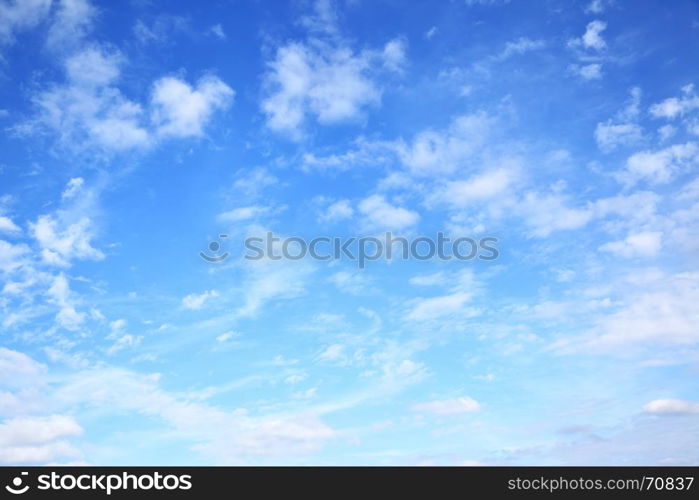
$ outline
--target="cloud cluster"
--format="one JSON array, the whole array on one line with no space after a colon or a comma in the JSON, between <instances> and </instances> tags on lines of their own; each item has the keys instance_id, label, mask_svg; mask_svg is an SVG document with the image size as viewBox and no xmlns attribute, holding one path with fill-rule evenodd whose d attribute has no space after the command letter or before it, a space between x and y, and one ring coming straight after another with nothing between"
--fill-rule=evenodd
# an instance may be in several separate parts
<instances>
[{"instance_id":1,"label":"cloud cluster","mask_svg":"<svg viewBox=\"0 0 699 500\"><path fill-rule=\"evenodd\" d=\"M316 15L305 17L305 23L311 33L305 42L291 42L277 48L274 59L270 61L264 78L265 96L260 105L267 118L267 126L272 130L285 133L295 138L301 137L305 123L311 118L321 124L331 124L360 118L366 108L379 103L382 91L374 77L384 72L400 73L405 64L406 43L401 39L389 40L382 49L367 49L357 52L337 34L336 17L330 2L316 2Z\"/></svg>"},{"instance_id":2,"label":"cloud cluster","mask_svg":"<svg viewBox=\"0 0 699 500\"><path fill-rule=\"evenodd\" d=\"M167 138L200 137L213 112L227 108L235 92L217 77L210 75L203 77L193 85L174 77L164 77L154 81L148 103L142 104L126 97L118 87L124 58L119 52L111 51L99 46L91 46L80 50L64 62L65 81L38 92L33 98L37 114L17 130L23 134L47 132L55 137L62 148L77 151L119 152L146 149Z\"/></svg>"}]
</instances>

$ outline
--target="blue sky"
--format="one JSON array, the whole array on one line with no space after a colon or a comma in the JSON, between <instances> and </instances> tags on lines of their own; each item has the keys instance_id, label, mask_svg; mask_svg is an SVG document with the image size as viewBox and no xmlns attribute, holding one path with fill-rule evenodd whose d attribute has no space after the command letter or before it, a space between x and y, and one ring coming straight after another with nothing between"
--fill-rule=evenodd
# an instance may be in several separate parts
<instances>
[{"instance_id":1,"label":"blue sky","mask_svg":"<svg viewBox=\"0 0 699 500\"><path fill-rule=\"evenodd\" d=\"M699 460L699 91L699 6L695 1L394 1L188 2L56 0L0 0L0 463L171 464L618 464L697 464ZM400 236L498 237L496 261L378 260L360 270L354 261L244 259L243 238L271 232L280 237L368 237L389 231ZM213 240L231 255L216 265L199 258Z\"/></svg>"}]
</instances>

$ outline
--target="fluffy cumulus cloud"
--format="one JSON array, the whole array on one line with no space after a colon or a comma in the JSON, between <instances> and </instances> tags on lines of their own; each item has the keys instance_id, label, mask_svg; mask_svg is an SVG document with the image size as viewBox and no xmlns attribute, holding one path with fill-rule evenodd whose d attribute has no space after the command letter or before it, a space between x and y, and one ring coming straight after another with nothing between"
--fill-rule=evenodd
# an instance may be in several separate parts
<instances>
[{"instance_id":1,"label":"fluffy cumulus cloud","mask_svg":"<svg viewBox=\"0 0 699 500\"><path fill-rule=\"evenodd\" d=\"M234 95L233 90L224 83L218 77L208 76L199 80L194 87L174 77L162 78L154 83L151 105L151 116L156 128L155 132L161 136L185 137L202 135L204 127L215 110L227 107Z\"/></svg>"},{"instance_id":2,"label":"fluffy cumulus cloud","mask_svg":"<svg viewBox=\"0 0 699 500\"><path fill-rule=\"evenodd\" d=\"M141 106L125 97L115 85L121 73L120 66L123 60L119 53L108 52L98 47L90 47L79 52L67 59L64 66L66 77L66 83L55 85L36 94L33 99L37 112L33 120L24 125L27 132L45 132L55 135L60 145L67 148L81 150L93 147L113 151L147 147L149 140L149 134L142 124L143 110Z\"/></svg>"},{"instance_id":3,"label":"fluffy cumulus cloud","mask_svg":"<svg viewBox=\"0 0 699 500\"><path fill-rule=\"evenodd\" d=\"M75 221L66 221L49 214L40 216L35 223L30 223L30 228L35 239L41 247L41 254L44 261L50 264L60 266L68 266L72 259L85 259L100 260L104 258L104 254L92 246L93 230L92 221L87 217L82 217Z\"/></svg>"},{"instance_id":4,"label":"fluffy cumulus cloud","mask_svg":"<svg viewBox=\"0 0 699 500\"><path fill-rule=\"evenodd\" d=\"M600 20L593 20L587 24L585 31L581 37L569 40L568 45L576 54L579 62L570 64L567 69L572 73L577 75L584 80L591 81L601 79L603 75L602 71L603 67L604 54L607 48L607 44L602 35L607 28L607 22Z\"/></svg>"},{"instance_id":5,"label":"fluffy cumulus cloud","mask_svg":"<svg viewBox=\"0 0 699 500\"><path fill-rule=\"evenodd\" d=\"M382 48L357 51L347 42L334 35L337 29L329 2L318 2L319 7L316 15L306 18L306 25L311 27L309 39L304 42L292 42L277 48L274 59L268 62L268 70L265 75L266 94L261 103L261 108L267 118L267 124L271 129L298 137L305 122L310 118L321 124L330 124L360 118L367 107L378 105L383 90L374 77L383 71L400 72L405 64L406 43L401 39L389 40Z\"/></svg>"},{"instance_id":6,"label":"fluffy cumulus cloud","mask_svg":"<svg viewBox=\"0 0 699 500\"><path fill-rule=\"evenodd\" d=\"M50 86L33 96L36 113L34 117L17 128L19 134L48 133L55 137L62 148L75 151L122 152L132 150L143 150L156 144L158 140L170 137L180 138L201 136L213 113L230 105L235 92L217 77L211 75L202 78L193 86L179 78L164 77L154 81L150 98L147 102L139 102L125 96L119 87L125 57L119 52L94 45L80 50L66 59L64 64L65 82Z\"/></svg>"},{"instance_id":7,"label":"fluffy cumulus cloud","mask_svg":"<svg viewBox=\"0 0 699 500\"><path fill-rule=\"evenodd\" d=\"M580 47L587 49L598 51L605 49L607 45L602 35L602 33L607 29L607 23L601 20L593 20L587 24L585 31L580 38L576 38L570 41L569 44L574 47Z\"/></svg>"},{"instance_id":8,"label":"fluffy cumulus cloud","mask_svg":"<svg viewBox=\"0 0 699 500\"><path fill-rule=\"evenodd\" d=\"M417 212L401 207L392 204L380 195L372 195L360 201L358 206L358 210L363 217L366 225L370 228L392 230L401 230L416 225L420 218Z\"/></svg>"},{"instance_id":9,"label":"fluffy cumulus cloud","mask_svg":"<svg viewBox=\"0 0 699 500\"><path fill-rule=\"evenodd\" d=\"M334 47L318 42L318 46L295 43L278 48L275 60L270 63L270 70L266 77L269 94L262 102L262 108L267 116L267 124L273 130L295 133L309 116L315 118L320 124L330 124L360 117L364 108L379 103L381 91L369 74L376 68L376 60L393 68L398 64L395 52L401 50L394 47L386 54L369 52L356 54L348 47Z\"/></svg>"}]
</instances>

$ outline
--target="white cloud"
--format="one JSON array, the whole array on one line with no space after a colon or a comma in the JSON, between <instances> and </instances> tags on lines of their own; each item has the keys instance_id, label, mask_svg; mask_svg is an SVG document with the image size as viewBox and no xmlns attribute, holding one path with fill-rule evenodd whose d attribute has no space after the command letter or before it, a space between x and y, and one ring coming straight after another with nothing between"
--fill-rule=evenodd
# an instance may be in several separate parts
<instances>
[{"instance_id":1,"label":"white cloud","mask_svg":"<svg viewBox=\"0 0 699 500\"><path fill-rule=\"evenodd\" d=\"M574 64L569 67L570 70L581 77L585 80L596 80L602 78L602 65L598 63L593 63L586 65L582 66Z\"/></svg>"},{"instance_id":2,"label":"white cloud","mask_svg":"<svg viewBox=\"0 0 699 500\"><path fill-rule=\"evenodd\" d=\"M142 339L142 336L137 336L130 334L123 334L115 339L114 343L106 350L107 354L112 355L122 350L139 345Z\"/></svg>"},{"instance_id":3,"label":"white cloud","mask_svg":"<svg viewBox=\"0 0 699 500\"><path fill-rule=\"evenodd\" d=\"M270 70L266 76L266 85L270 90L267 97L262 101L262 109L267 116L267 124L272 130L296 133L308 115L314 116L320 123L327 124L355 118L359 116L363 108L369 105L379 103L380 92L366 75L369 65L368 59L361 55L354 55L349 48L336 49L324 47L319 50L299 43L293 43L278 49L276 59L269 64Z\"/></svg>"},{"instance_id":4,"label":"white cloud","mask_svg":"<svg viewBox=\"0 0 699 500\"><path fill-rule=\"evenodd\" d=\"M420 218L419 214L411 210L395 206L386 201L384 197L380 195L371 195L360 202L358 208L359 212L364 216L364 222L371 228L377 229L396 230L404 229L417 224Z\"/></svg>"},{"instance_id":5,"label":"white cloud","mask_svg":"<svg viewBox=\"0 0 699 500\"><path fill-rule=\"evenodd\" d=\"M605 49L607 45L605 41L602 37L602 33L607 27L606 22L599 20L592 20L587 26L584 34L579 38L569 40L568 46L574 49L581 64L571 64L568 68L569 71L588 81L597 80L602 78L602 65L600 62L603 58L598 54Z\"/></svg>"},{"instance_id":6,"label":"white cloud","mask_svg":"<svg viewBox=\"0 0 699 500\"><path fill-rule=\"evenodd\" d=\"M368 166L376 167L377 165L388 164L394 161L394 156L396 148L394 143L382 141L370 141L361 136L355 140L355 148L344 152L340 154L331 154L324 156L320 156L313 153L304 153L302 166L301 168L305 171L347 170L353 167Z\"/></svg>"},{"instance_id":7,"label":"white cloud","mask_svg":"<svg viewBox=\"0 0 699 500\"><path fill-rule=\"evenodd\" d=\"M215 76L202 77L194 87L179 79L172 77L161 78L154 83L150 102L143 105L125 97L118 87L125 58L120 52L110 51L98 46L89 46L72 54L64 63L66 81L62 84L55 84L35 94L32 99L37 113L32 119L14 128L18 134L27 135L39 132L49 132L55 136L60 146L71 151L85 151L118 152L152 147L160 138L201 136L205 126L215 111L227 107L234 95L233 90Z\"/></svg>"},{"instance_id":8,"label":"white cloud","mask_svg":"<svg viewBox=\"0 0 699 500\"><path fill-rule=\"evenodd\" d=\"M264 78L265 96L261 103L261 109L267 116L267 126L273 130L287 133L294 138L300 137L302 128L307 119L312 116L320 125L358 119L368 107L379 103L382 91L374 79L379 70L401 71L405 63L405 41L400 39L391 40L380 50L365 49L357 53L337 35L336 14L330 3L320 1L315 4L315 15L303 17L303 23L313 35L305 42L292 42L278 48L274 60L270 61Z\"/></svg>"},{"instance_id":9,"label":"white cloud","mask_svg":"<svg viewBox=\"0 0 699 500\"><path fill-rule=\"evenodd\" d=\"M337 363L345 360L344 346L340 344L332 344L323 350L318 356L318 360L320 361Z\"/></svg>"},{"instance_id":10,"label":"white cloud","mask_svg":"<svg viewBox=\"0 0 699 500\"><path fill-rule=\"evenodd\" d=\"M0 4L0 44L7 44L13 42L15 34L21 31L30 29L36 26L48 16L49 11L51 4L51 0L3 0Z\"/></svg>"},{"instance_id":11,"label":"white cloud","mask_svg":"<svg viewBox=\"0 0 699 500\"><path fill-rule=\"evenodd\" d=\"M35 223L30 223L30 229L33 236L41 247L43 260L48 264L60 266L68 266L73 259L101 260L105 257L102 252L92 247L91 240L93 236L92 223L89 218L83 217L75 222L64 221L51 215L41 215Z\"/></svg>"},{"instance_id":12,"label":"white cloud","mask_svg":"<svg viewBox=\"0 0 699 500\"><path fill-rule=\"evenodd\" d=\"M469 397L459 397L459 398L443 400L438 400L414 405L411 409L416 412L425 413L429 413L441 416L453 415L479 411L481 409L481 405L475 400Z\"/></svg>"},{"instance_id":13,"label":"white cloud","mask_svg":"<svg viewBox=\"0 0 699 500\"><path fill-rule=\"evenodd\" d=\"M219 23L218 23L210 27L209 31L220 40L224 40L227 38L224 30L221 24Z\"/></svg>"},{"instance_id":14,"label":"white cloud","mask_svg":"<svg viewBox=\"0 0 699 500\"><path fill-rule=\"evenodd\" d=\"M234 91L218 78L213 76L207 76L200 79L194 88L185 82L173 77L165 77L155 82L151 102L151 118L156 128L156 133L161 136L184 137L203 135L203 128L214 111L218 109L225 109L229 104L235 95Z\"/></svg>"},{"instance_id":15,"label":"white cloud","mask_svg":"<svg viewBox=\"0 0 699 500\"><path fill-rule=\"evenodd\" d=\"M662 199L659 195L651 191L638 191L628 195L619 195L611 197L598 199L589 207L595 217L602 218L614 215L627 219L635 223L648 220L655 215L658 203Z\"/></svg>"},{"instance_id":16,"label":"white cloud","mask_svg":"<svg viewBox=\"0 0 699 500\"><path fill-rule=\"evenodd\" d=\"M199 294L190 294L186 296L182 299L182 304L183 308L191 310L196 310L200 309L211 299L215 298L219 296L218 292L215 290L209 290Z\"/></svg>"},{"instance_id":17,"label":"white cloud","mask_svg":"<svg viewBox=\"0 0 699 500\"><path fill-rule=\"evenodd\" d=\"M466 180L451 181L447 183L441 188L436 191L433 198L435 202L445 202L455 208L463 208L478 202L495 197L507 191L510 186L519 178L519 169L514 166L510 168L506 167L492 169L473 176Z\"/></svg>"},{"instance_id":18,"label":"white cloud","mask_svg":"<svg viewBox=\"0 0 699 500\"><path fill-rule=\"evenodd\" d=\"M120 77L120 66L123 62L123 57L119 52L109 53L97 47L90 47L78 52L67 59L65 63L65 69L68 79L74 84L88 88L96 88L109 85L115 82Z\"/></svg>"},{"instance_id":19,"label":"white cloud","mask_svg":"<svg viewBox=\"0 0 699 500\"><path fill-rule=\"evenodd\" d=\"M302 16L299 23L310 31L309 32L322 35L338 35L339 28L338 25L338 14L336 4L333 0L314 0L312 8L312 13Z\"/></svg>"},{"instance_id":20,"label":"white cloud","mask_svg":"<svg viewBox=\"0 0 699 500\"><path fill-rule=\"evenodd\" d=\"M20 232L20 228L8 217L0 215L0 232L11 233L16 233Z\"/></svg>"},{"instance_id":21,"label":"white cloud","mask_svg":"<svg viewBox=\"0 0 699 500\"><path fill-rule=\"evenodd\" d=\"M628 146L638 143L642 138L642 130L640 126L633 123L615 124L609 122L605 123L598 123L594 134L598 147L603 151L610 151L619 146Z\"/></svg>"},{"instance_id":22,"label":"white cloud","mask_svg":"<svg viewBox=\"0 0 699 500\"><path fill-rule=\"evenodd\" d=\"M585 11L588 12L598 14L602 13L605 9L613 0L593 0L586 6Z\"/></svg>"},{"instance_id":23,"label":"white cloud","mask_svg":"<svg viewBox=\"0 0 699 500\"><path fill-rule=\"evenodd\" d=\"M660 415L678 415L695 414L699 413L699 403L677 399L658 399L646 403L643 407L643 412Z\"/></svg>"},{"instance_id":24,"label":"white cloud","mask_svg":"<svg viewBox=\"0 0 699 500\"><path fill-rule=\"evenodd\" d=\"M407 42L403 39L393 39L386 43L383 49L383 63L384 67L391 71L399 73L403 70L407 63L406 53L407 49Z\"/></svg>"},{"instance_id":25,"label":"white cloud","mask_svg":"<svg viewBox=\"0 0 699 500\"><path fill-rule=\"evenodd\" d=\"M340 290L347 293L359 295L365 292L368 284L370 283L370 279L365 276L361 271L355 272L340 271L333 274L328 278L328 281L336 286Z\"/></svg>"},{"instance_id":26,"label":"white cloud","mask_svg":"<svg viewBox=\"0 0 699 500\"><path fill-rule=\"evenodd\" d=\"M478 309L466 306L472 299L474 294L480 287L471 270L465 270L449 277L450 281L439 283L445 285L449 285L449 294L427 298L417 298L409 304L410 309L406 316L407 320L426 321L457 315L461 318L467 318L475 316L480 313ZM441 275L430 275L417 280L410 280L411 284L428 285L436 285Z\"/></svg>"},{"instance_id":27,"label":"white cloud","mask_svg":"<svg viewBox=\"0 0 699 500\"><path fill-rule=\"evenodd\" d=\"M98 368L76 371L53 379L50 387L42 385L47 377L44 367L23 354L0 347L0 385L17 384L23 379L27 380L22 389L32 389L27 396L41 399L40 412L50 408L53 414L34 417L20 417L0 424L0 461L11 463L39 463L79 457L77 450L67 442L68 438L79 436L83 431L73 418L62 414L68 409L73 412L88 408L102 414L137 415L157 422L164 432L158 437L184 439L193 444L192 450L203 454L207 460L219 463L242 463L251 458L257 458L302 455L315 452L328 440L337 434L317 416L308 412L254 415L245 408L226 410L201 402L201 394L193 394L191 398L166 391L159 386L160 374L142 374L102 365ZM26 400L24 393L16 392L17 397ZM32 405L28 403L21 408L26 412ZM0 396L0 404L6 402Z\"/></svg>"},{"instance_id":28,"label":"white cloud","mask_svg":"<svg viewBox=\"0 0 699 500\"><path fill-rule=\"evenodd\" d=\"M61 415L51 415L44 417L19 417L0 423L0 462L13 464L26 463L45 463L64 458L73 458L80 455L76 449L64 439L81 435L83 430L72 417Z\"/></svg>"},{"instance_id":29,"label":"white cloud","mask_svg":"<svg viewBox=\"0 0 699 500\"><path fill-rule=\"evenodd\" d=\"M545 237L556 231L577 229L586 225L593 218L593 214L588 208L569 208L565 196L555 193L542 195L529 191L517 205L517 210L524 219L526 225L530 227L534 236Z\"/></svg>"},{"instance_id":30,"label":"white cloud","mask_svg":"<svg viewBox=\"0 0 699 500\"><path fill-rule=\"evenodd\" d=\"M568 43L572 46L581 46L586 49L601 50L606 47L606 43L600 34L607 28L606 22L599 20L594 20L587 24L585 33L580 38L572 40Z\"/></svg>"},{"instance_id":31,"label":"white cloud","mask_svg":"<svg viewBox=\"0 0 699 500\"><path fill-rule=\"evenodd\" d=\"M682 88L683 94L680 98L674 97L666 99L658 103L652 105L649 110L654 117L660 118L673 119L679 116L681 117L696 109L699 109L699 98L694 91L694 86L690 84Z\"/></svg>"},{"instance_id":32,"label":"white cloud","mask_svg":"<svg viewBox=\"0 0 699 500\"><path fill-rule=\"evenodd\" d=\"M305 413L281 413L258 416L241 407L230 411L165 391L159 384L159 377L138 374L127 370L106 367L73 374L54 391L51 398L54 404L75 408L83 405L123 413L132 413L156 419L166 425L165 436L175 435L195 442L191 449L221 464L242 463L251 458L303 455L315 452L328 440L335 437L336 433L316 415Z\"/></svg>"},{"instance_id":33,"label":"white cloud","mask_svg":"<svg viewBox=\"0 0 699 500\"><path fill-rule=\"evenodd\" d=\"M109 323L111 334L109 334L113 336L119 334L123 331L127 324L127 320L123 318L120 318Z\"/></svg>"},{"instance_id":34,"label":"white cloud","mask_svg":"<svg viewBox=\"0 0 699 500\"><path fill-rule=\"evenodd\" d=\"M482 111L469 115L463 115L454 119L446 130L426 130L417 134L409 144L397 144L399 156L404 165L415 175L430 175L446 173L451 173L463 167L474 155L485 142L494 123L494 119Z\"/></svg>"},{"instance_id":35,"label":"white cloud","mask_svg":"<svg viewBox=\"0 0 699 500\"><path fill-rule=\"evenodd\" d=\"M661 141L666 141L672 138L677 132L677 128L669 124L667 124L658 128L658 134Z\"/></svg>"},{"instance_id":36,"label":"white cloud","mask_svg":"<svg viewBox=\"0 0 699 500\"><path fill-rule=\"evenodd\" d=\"M222 222L238 222L250 220L267 214L271 211L269 207L254 205L251 206L241 207L222 213L217 216L217 219Z\"/></svg>"},{"instance_id":37,"label":"white cloud","mask_svg":"<svg viewBox=\"0 0 699 500\"><path fill-rule=\"evenodd\" d=\"M429 320L457 313L462 314L464 311L464 305L471 299L472 294L464 292L457 292L452 294L438 297L419 299L408 315L406 319L421 321Z\"/></svg>"},{"instance_id":38,"label":"white cloud","mask_svg":"<svg viewBox=\"0 0 699 500\"><path fill-rule=\"evenodd\" d=\"M75 45L85 37L91 28L97 13L96 9L90 4L89 0L60 0L58 8L49 28L46 43L49 48L57 51L64 50L68 47Z\"/></svg>"},{"instance_id":39,"label":"white cloud","mask_svg":"<svg viewBox=\"0 0 699 500\"><path fill-rule=\"evenodd\" d=\"M248 261L246 267L247 275L243 284L244 292L241 305L235 312L236 317L254 317L266 303L274 300L294 298L304 293L307 277L315 268L302 261L272 261L268 259L262 259L258 261ZM279 246L274 251L278 256L281 252Z\"/></svg>"},{"instance_id":40,"label":"white cloud","mask_svg":"<svg viewBox=\"0 0 699 500\"><path fill-rule=\"evenodd\" d=\"M25 256L29 255L29 250L27 246L22 244L16 245L0 239L0 270L6 273L12 272L23 265Z\"/></svg>"},{"instance_id":41,"label":"white cloud","mask_svg":"<svg viewBox=\"0 0 699 500\"><path fill-rule=\"evenodd\" d=\"M695 307L699 300L699 276L695 273L681 273L672 275L656 272L646 276L641 273L632 276L630 282L632 289L625 292L614 311L596 318L596 326L589 332L577 338L563 339L554 344L553 348L563 353L582 352L594 352L622 355L627 355L632 347L650 346L654 354L659 352L665 347L693 345L699 340L699 332L696 327L699 322L699 310Z\"/></svg>"},{"instance_id":42,"label":"white cloud","mask_svg":"<svg viewBox=\"0 0 699 500\"><path fill-rule=\"evenodd\" d=\"M232 331L229 331L222 334L221 334L216 337L216 341L220 343L223 343L233 338L239 337L240 333Z\"/></svg>"},{"instance_id":43,"label":"white cloud","mask_svg":"<svg viewBox=\"0 0 699 500\"><path fill-rule=\"evenodd\" d=\"M600 250L612 253L626 258L633 257L654 257L660 252L662 245L662 233L655 231L646 231L628 235L624 240L616 241L607 243L600 246Z\"/></svg>"},{"instance_id":44,"label":"white cloud","mask_svg":"<svg viewBox=\"0 0 699 500\"><path fill-rule=\"evenodd\" d=\"M84 179L80 177L70 179L66 188L62 194L62 199L70 199L77 195L82 188L84 184Z\"/></svg>"},{"instance_id":45,"label":"white cloud","mask_svg":"<svg viewBox=\"0 0 699 500\"><path fill-rule=\"evenodd\" d=\"M76 53L65 61L66 83L62 85L54 85L34 96L32 100L37 110L34 119L19 127L18 131L25 134L41 131L48 131L55 135L60 145L66 149L80 151L96 147L101 150L116 151L147 147L150 142L149 134L141 122L143 113L141 106L125 98L114 85L119 77L123 57L117 53L109 53L97 47L90 47Z\"/></svg>"},{"instance_id":46,"label":"white cloud","mask_svg":"<svg viewBox=\"0 0 699 500\"><path fill-rule=\"evenodd\" d=\"M631 185L643 180L651 184L663 184L671 181L681 172L699 163L699 146L693 142L688 142L683 144L678 144L656 151L642 151L634 154L628 158L625 169L617 174L618 179L626 184Z\"/></svg>"},{"instance_id":47,"label":"white cloud","mask_svg":"<svg viewBox=\"0 0 699 500\"><path fill-rule=\"evenodd\" d=\"M57 324L64 329L72 331L77 331L83 323L85 319L84 313L80 313L73 306L65 306L60 309L55 318Z\"/></svg>"},{"instance_id":48,"label":"white cloud","mask_svg":"<svg viewBox=\"0 0 699 500\"><path fill-rule=\"evenodd\" d=\"M348 200L340 200L328 206L324 213L319 216L319 220L326 222L334 222L345 219L352 218L354 211Z\"/></svg>"},{"instance_id":49,"label":"white cloud","mask_svg":"<svg viewBox=\"0 0 699 500\"><path fill-rule=\"evenodd\" d=\"M17 385L25 381L31 381L36 379L45 373L47 369L46 366L40 363L23 353L9 349L4 347L0 347L0 380L3 385Z\"/></svg>"},{"instance_id":50,"label":"white cloud","mask_svg":"<svg viewBox=\"0 0 699 500\"><path fill-rule=\"evenodd\" d=\"M429 286L443 284L446 280L446 275L442 272L437 272L431 274L414 276L409 279L409 283L413 285L424 286Z\"/></svg>"},{"instance_id":51,"label":"white cloud","mask_svg":"<svg viewBox=\"0 0 699 500\"><path fill-rule=\"evenodd\" d=\"M142 44L166 44L173 41L178 34L185 33L191 33L190 19L183 16L168 14L158 14L155 18L152 23L148 24L141 19L137 20L133 27L133 33L137 40ZM212 35L217 36L212 27L209 31Z\"/></svg>"},{"instance_id":52,"label":"white cloud","mask_svg":"<svg viewBox=\"0 0 699 500\"><path fill-rule=\"evenodd\" d=\"M498 57L499 59L503 60L515 55L519 55L524 53L542 49L547 45L543 40L535 40L525 37L521 37L515 41L507 42L505 47Z\"/></svg>"},{"instance_id":53,"label":"white cloud","mask_svg":"<svg viewBox=\"0 0 699 500\"><path fill-rule=\"evenodd\" d=\"M55 318L57 324L61 327L71 331L77 331L85 320L85 314L76 311L75 306L71 298L71 292L67 278L62 274L55 276L51 285L47 292L51 302L55 304L60 308Z\"/></svg>"},{"instance_id":54,"label":"white cloud","mask_svg":"<svg viewBox=\"0 0 699 500\"><path fill-rule=\"evenodd\" d=\"M242 170L238 172L238 177L233 185L235 192L234 194L237 199L243 198L249 200L254 200L258 198L265 189L278 183L279 179L265 168L258 167L258 168Z\"/></svg>"}]
</instances>

